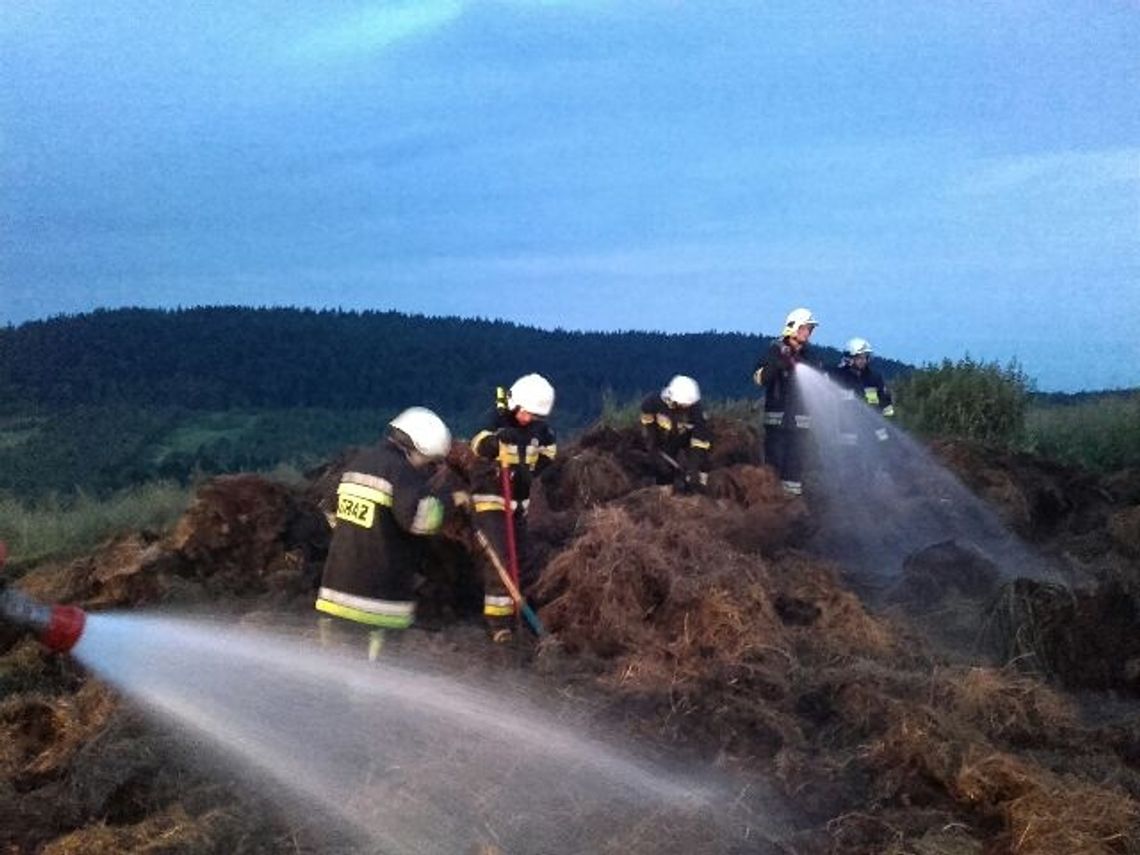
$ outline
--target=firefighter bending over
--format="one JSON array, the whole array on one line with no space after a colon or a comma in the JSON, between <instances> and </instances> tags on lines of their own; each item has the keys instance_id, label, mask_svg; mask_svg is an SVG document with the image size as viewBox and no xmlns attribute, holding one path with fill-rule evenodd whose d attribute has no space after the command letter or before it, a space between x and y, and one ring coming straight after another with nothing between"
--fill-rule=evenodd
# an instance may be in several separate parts
<instances>
[{"instance_id":1,"label":"firefighter bending over","mask_svg":"<svg viewBox=\"0 0 1140 855\"><path fill-rule=\"evenodd\" d=\"M688 376L678 375L673 377L660 393L648 396L641 404L640 422L644 439L648 448L659 484L672 484L674 493L705 492L708 482L709 455L711 447L711 435L700 404L700 391L697 382Z\"/></svg>"},{"instance_id":2,"label":"firefighter bending over","mask_svg":"<svg viewBox=\"0 0 1140 855\"><path fill-rule=\"evenodd\" d=\"M364 635L369 659L375 659L383 644L385 630L406 630L414 621L413 576L422 556L422 538L440 533L446 510L466 501L465 493L437 494L428 482L451 447L450 430L433 411L414 406L391 420L386 436L352 458L338 485L335 526L315 608L322 613L319 622L322 642L327 642L335 635Z\"/></svg>"},{"instance_id":3,"label":"firefighter bending over","mask_svg":"<svg viewBox=\"0 0 1140 855\"><path fill-rule=\"evenodd\" d=\"M495 409L485 416L481 430L472 438L471 447L478 456L496 464L480 466L473 478L472 506L475 526L484 533L503 565L509 568L508 526L512 524L519 586L524 597L537 581L539 570L531 560L527 532L527 516L532 480L554 460L557 451L555 435L546 420L554 405L555 391L549 382L539 374L532 373L519 378L506 392L498 391ZM510 641L515 613L515 605L492 563L484 558L484 614L492 639L499 642ZM508 517L505 493L509 493L511 513ZM507 490L503 489L504 471Z\"/></svg>"},{"instance_id":4,"label":"firefighter bending over","mask_svg":"<svg viewBox=\"0 0 1140 855\"><path fill-rule=\"evenodd\" d=\"M797 308L788 314L780 337L774 341L755 367L753 376L755 383L764 389L765 397L764 427L765 431L765 462L777 470L784 491L791 495L801 495L803 491L802 479L811 421L796 379L796 366L808 359L810 338L818 322L807 308Z\"/></svg>"}]
</instances>

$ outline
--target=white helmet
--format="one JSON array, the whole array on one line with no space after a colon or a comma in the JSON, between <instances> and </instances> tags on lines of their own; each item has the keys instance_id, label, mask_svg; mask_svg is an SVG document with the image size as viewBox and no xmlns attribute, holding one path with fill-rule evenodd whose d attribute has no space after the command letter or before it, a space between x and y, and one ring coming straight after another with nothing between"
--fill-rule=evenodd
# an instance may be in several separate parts
<instances>
[{"instance_id":1,"label":"white helmet","mask_svg":"<svg viewBox=\"0 0 1140 855\"><path fill-rule=\"evenodd\" d=\"M431 410L421 407L411 407L402 412L390 422L390 427L403 433L410 441L416 450L428 458L440 459L446 456L451 446L451 434L445 423Z\"/></svg>"},{"instance_id":2,"label":"white helmet","mask_svg":"<svg viewBox=\"0 0 1140 855\"><path fill-rule=\"evenodd\" d=\"M665 403L682 407L688 407L700 401L700 391L699 386L693 378L682 375L676 375L670 381L666 387L662 390L661 397Z\"/></svg>"},{"instance_id":3,"label":"white helmet","mask_svg":"<svg viewBox=\"0 0 1140 855\"><path fill-rule=\"evenodd\" d=\"M818 326L818 322L814 317L809 309L803 308L796 308L787 315L782 335L787 336L794 335L799 328L806 325L813 327Z\"/></svg>"},{"instance_id":4,"label":"white helmet","mask_svg":"<svg viewBox=\"0 0 1140 855\"><path fill-rule=\"evenodd\" d=\"M869 357L873 352L871 344L863 338L855 337L848 341L845 348L845 352L848 356L853 357L863 355Z\"/></svg>"},{"instance_id":5,"label":"white helmet","mask_svg":"<svg viewBox=\"0 0 1140 855\"><path fill-rule=\"evenodd\" d=\"M512 410L516 408L521 408L536 416L543 417L548 416L554 404L555 392L551 384L542 376L536 373L532 373L517 379L508 391L508 408Z\"/></svg>"}]
</instances>

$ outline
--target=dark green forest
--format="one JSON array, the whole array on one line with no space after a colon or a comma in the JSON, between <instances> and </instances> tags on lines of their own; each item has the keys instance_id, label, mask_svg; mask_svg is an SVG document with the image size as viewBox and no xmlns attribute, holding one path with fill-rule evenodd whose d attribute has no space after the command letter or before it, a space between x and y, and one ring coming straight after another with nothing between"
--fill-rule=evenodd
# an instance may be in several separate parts
<instances>
[{"instance_id":1,"label":"dark green forest","mask_svg":"<svg viewBox=\"0 0 1140 855\"><path fill-rule=\"evenodd\" d=\"M709 399L741 398L755 393L750 380L752 366L767 343L763 336L709 332L683 335L644 332L590 333L537 329L498 321L414 316L393 312L208 307L173 310L118 309L61 317L0 329L0 396L10 406L133 405L172 406L206 410L303 407L395 410L415 403L432 407L462 430L491 400L493 388L533 370L550 378L558 393L556 421L566 428L580 427L596 416L605 393L622 400L663 385L673 373L685 373L697 378ZM888 377L904 366L889 360L877 361ZM837 360L839 353L828 348L816 349L824 362Z\"/></svg>"},{"instance_id":2,"label":"dark green forest","mask_svg":"<svg viewBox=\"0 0 1140 855\"><path fill-rule=\"evenodd\" d=\"M493 402L494 389L531 370L545 374L558 390L552 423L565 438L599 418L605 401L626 405L664 384L675 372L696 376L708 401L756 398L751 369L768 342L762 335L710 333L679 335L643 332L593 333L542 330L498 321L415 316L389 312L213 307L171 310L131 309L103 310L0 328L0 489L26 495L81 490L100 493L158 477L185 481L199 474L267 468L283 461L301 465L317 462L347 445L371 441L398 410L417 403L437 410L459 435L470 435ZM880 358L877 365L890 377L906 366ZM817 357L825 363L839 359L838 351L817 347Z\"/></svg>"}]
</instances>

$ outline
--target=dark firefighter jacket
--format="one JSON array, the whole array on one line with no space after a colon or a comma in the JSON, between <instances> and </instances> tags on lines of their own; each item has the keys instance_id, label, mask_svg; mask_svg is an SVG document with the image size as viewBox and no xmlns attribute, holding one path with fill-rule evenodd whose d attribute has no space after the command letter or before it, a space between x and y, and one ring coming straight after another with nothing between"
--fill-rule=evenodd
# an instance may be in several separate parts
<instances>
[{"instance_id":1,"label":"dark firefighter jacket","mask_svg":"<svg viewBox=\"0 0 1140 855\"><path fill-rule=\"evenodd\" d=\"M473 489L472 500L475 512L504 509L498 460L502 458L510 469L511 497L517 508L525 511L529 500L532 477L541 473L555 458L557 449L555 435L546 420L536 419L526 426L518 424L513 413L503 407L497 407L484 416L481 430L476 433L471 442L472 450L487 462L479 466L473 474Z\"/></svg>"},{"instance_id":2,"label":"dark firefighter jacket","mask_svg":"<svg viewBox=\"0 0 1140 855\"><path fill-rule=\"evenodd\" d=\"M831 379L852 397L861 399L887 416L893 415L892 397L881 376L869 366L860 372L851 361L845 358L836 367L827 371Z\"/></svg>"},{"instance_id":3,"label":"dark firefighter jacket","mask_svg":"<svg viewBox=\"0 0 1140 855\"><path fill-rule=\"evenodd\" d=\"M795 366L801 363L812 364L809 357L810 347L806 344L797 352L784 338L773 341L768 350L757 363L753 374L755 382L763 388L765 393L765 426L809 427L806 408L795 378Z\"/></svg>"},{"instance_id":4,"label":"dark firefighter jacket","mask_svg":"<svg viewBox=\"0 0 1140 855\"><path fill-rule=\"evenodd\" d=\"M316 607L320 611L368 625L396 628L407 628L414 619L412 580L420 554L419 536L436 534L442 525L446 500L432 492L428 482L429 472L413 467L404 450L387 438L355 455L338 484L336 524L324 569Z\"/></svg>"},{"instance_id":5,"label":"dark firefighter jacket","mask_svg":"<svg viewBox=\"0 0 1140 855\"><path fill-rule=\"evenodd\" d=\"M683 448L706 452L711 448L711 434L699 402L687 408L672 407L657 394L651 394L641 403L640 420L649 442L651 451L660 450L675 457Z\"/></svg>"}]
</instances>

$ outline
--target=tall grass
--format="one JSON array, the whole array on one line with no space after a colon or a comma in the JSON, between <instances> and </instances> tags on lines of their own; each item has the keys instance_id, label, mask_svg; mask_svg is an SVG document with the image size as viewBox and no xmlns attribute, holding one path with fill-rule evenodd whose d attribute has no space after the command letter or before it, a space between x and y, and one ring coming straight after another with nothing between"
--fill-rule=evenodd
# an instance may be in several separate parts
<instances>
[{"instance_id":1,"label":"tall grass","mask_svg":"<svg viewBox=\"0 0 1140 855\"><path fill-rule=\"evenodd\" d=\"M602 397L602 409L598 418L588 429L599 427L607 427L618 430L636 427L640 422L640 409L644 396L637 396L622 402L610 391L606 390ZM759 422L760 403L756 399L742 398L744 399L731 399L703 400L702 405L707 415L735 419L748 423Z\"/></svg>"},{"instance_id":2,"label":"tall grass","mask_svg":"<svg viewBox=\"0 0 1140 855\"><path fill-rule=\"evenodd\" d=\"M639 424L640 414L640 406L643 396L637 395L623 402L618 400L612 390L608 389L603 391L601 412L595 422L585 430L606 427L618 430L634 427Z\"/></svg>"},{"instance_id":3,"label":"tall grass","mask_svg":"<svg viewBox=\"0 0 1140 855\"><path fill-rule=\"evenodd\" d=\"M1118 396L1087 399L1075 404L1034 406L1028 412L1026 425L1027 445L1030 450L1047 457L1101 472L1108 472L1127 467L1140 467L1140 392L1126 397Z\"/></svg>"},{"instance_id":4,"label":"tall grass","mask_svg":"<svg viewBox=\"0 0 1140 855\"><path fill-rule=\"evenodd\" d=\"M22 501L7 495L0 495L0 539L7 541L12 561L28 565L49 558L69 558L90 550L116 534L145 529L164 531L170 529L189 504L193 489L166 482L152 482L125 489L100 500L82 493L64 498L54 495L34 501Z\"/></svg>"}]
</instances>

